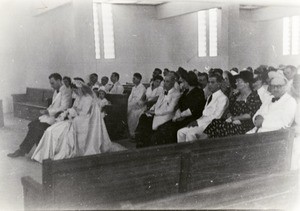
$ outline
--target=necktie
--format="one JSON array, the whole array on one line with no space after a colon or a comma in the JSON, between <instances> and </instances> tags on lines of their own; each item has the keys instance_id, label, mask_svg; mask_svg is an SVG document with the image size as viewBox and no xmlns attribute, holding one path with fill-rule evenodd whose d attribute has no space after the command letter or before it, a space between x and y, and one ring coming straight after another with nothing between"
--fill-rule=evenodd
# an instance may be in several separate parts
<instances>
[{"instance_id":1,"label":"necktie","mask_svg":"<svg viewBox=\"0 0 300 211\"><path fill-rule=\"evenodd\" d=\"M212 95L210 95L209 99L208 97L207 105L211 102L212 98Z\"/></svg>"},{"instance_id":2,"label":"necktie","mask_svg":"<svg viewBox=\"0 0 300 211\"><path fill-rule=\"evenodd\" d=\"M168 91L167 90L163 93L166 95L168 95Z\"/></svg>"},{"instance_id":3,"label":"necktie","mask_svg":"<svg viewBox=\"0 0 300 211\"><path fill-rule=\"evenodd\" d=\"M272 103L273 103L279 100L281 98L274 98L276 97L272 98Z\"/></svg>"},{"instance_id":4,"label":"necktie","mask_svg":"<svg viewBox=\"0 0 300 211\"><path fill-rule=\"evenodd\" d=\"M114 83L109 90L109 92L113 89L114 85Z\"/></svg>"}]
</instances>

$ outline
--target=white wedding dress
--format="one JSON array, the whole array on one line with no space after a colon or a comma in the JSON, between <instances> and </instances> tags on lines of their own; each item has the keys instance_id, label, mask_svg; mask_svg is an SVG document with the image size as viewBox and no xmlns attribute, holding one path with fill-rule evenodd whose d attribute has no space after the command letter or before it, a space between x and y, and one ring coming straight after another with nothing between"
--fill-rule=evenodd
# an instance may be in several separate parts
<instances>
[{"instance_id":1,"label":"white wedding dress","mask_svg":"<svg viewBox=\"0 0 300 211\"><path fill-rule=\"evenodd\" d=\"M45 132L32 156L33 159L41 163L45 159L51 159L56 160L75 157L78 156L97 154L104 152L113 151L125 150L126 148L118 144L112 143L107 132L103 118L105 114L101 111L102 107L108 104L106 99L102 100L90 97L86 97L76 98L74 105L71 109L67 109L69 113L77 112L72 120L68 120L60 121L49 127Z\"/></svg>"},{"instance_id":2,"label":"white wedding dress","mask_svg":"<svg viewBox=\"0 0 300 211\"><path fill-rule=\"evenodd\" d=\"M105 123L103 118L105 117L105 113L101 111L104 106L109 104L107 100L106 99L100 100L102 99L95 99L94 103L93 104L91 116L89 122L89 128L87 137L84 151L84 155L88 155L99 154L105 152L109 152L116 151L125 150L126 148L116 143L111 142L110 138L107 131Z\"/></svg>"}]
</instances>

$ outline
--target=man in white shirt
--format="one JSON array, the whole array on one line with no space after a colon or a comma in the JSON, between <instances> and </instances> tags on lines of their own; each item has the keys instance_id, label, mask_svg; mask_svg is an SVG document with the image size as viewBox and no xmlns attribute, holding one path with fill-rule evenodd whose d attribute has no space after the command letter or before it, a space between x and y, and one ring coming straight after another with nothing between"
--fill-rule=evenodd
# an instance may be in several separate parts
<instances>
[{"instance_id":1,"label":"man in white shirt","mask_svg":"<svg viewBox=\"0 0 300 211\"><path fill-rule=\"evenodd\" d=\"M175 80L175 76L172 74L168 74L165 78L164 89L164 93L161 93L156 103L147 111L140 117L138 125L136 131L136 137L137 147L145 147L151 145L151 136L159 130L159 126L172 119L174 115L174 111L180 97L180 92L174 88Z\"/></svg>"},{"instance_id":2,"label":"man in white shirt","mask_svg":"<svg viewBox=\"0 0 300 211\"><path fill-rule=\"evenodd\" d=\"M89 77L89 81L87 85L93 90L97 89L95 90L98 90L99 89L101 85L98 80L98 75L96 73L92 73Z\"/></svg>"},{"instance_id":3,"label":"man in white shirt","mask_svg":"<svg viewBox=\"0 0 300 211\"><path fill-rule=\"evenodd\" d=\"M284 75L286 78L288 80L286 90L287 88L287 92L290 92L293 82L293 79L294 77L297 73L297 68L295 66L291 65L287 65L283 70Z\"/></svg>"},{"instance_id":4,"label":"man in white shirt","mask_svg":"<svg viewBox=\"0 0 300 211\"><path fill-rule=\"evenodd\" d=\"M197 76L198 76L198 80L200 87L204 92L205 98L206 101L211 94L212 94L208 87L208 74L204 72L199 72Z\"/></svg>"},{"instance_id":5,"label":"man in white shirt","mask_svg":"<svg viewBox=\"0 0 300 211\"><path fill-rule=\"evenodd\" d=\"M257 91L258 94L262 103L262 104L266 101L268 101L271 97L272 99L271 93L267 90L265 86L263 86L263 80L261 75L259 74L254 74L254 80L252 85L253 89L253 90Z\"/></svg>"},{"instance_id":6,"label":"man in white shirt","mask_svg":"<svg viewBox=\"0 0 300 211\"><path fill-rule=\"evenodd\" d=\"M287 92L287 79L281 74L277 72L274 72L270 81L270 91L274 98L271 98L263 104L253 117L253 122L256 127L249 131L248 133L264 132L277 130L282 128L286 128L291 126L294 120L295 115L297 106L295 99L290 96Z\"/></svg>"},{"instance_id":7,"label":"man in white shirt","mask_svg":"<svg viewBox=\"0 0 300 211\"><path fill-rule=\"evenodd\" d=\"M177 135L177 143L193 141L197 140L200 135L202 134L206 127L210 124L213 119L220 119L228 105L228 98L223 93L220 88L221 86L222 80L223 80L221 76L217 74L213 74L209 76L209 80L208 87L209 89L212 93L208 99L205 106L204 111L203 109L203 114L200 118L195 121L191 122L188 126L178 130Z\"/></svg>"},{"instance_id":8,"label":"man in white shirt","mask_svg":"<svg viewBox=\"0 0 300 211\"><path fill-rule=\"evenodd\" d=\"M119 76L120 77L118 73L114 72L113 72L110 78L113 84L109 89L109 93L112 94L123 94L124 90L124 87L120 84L119 80Z\"/></svg>"},{"instance_id":9,"label":"man in white shirt","mask_svg":"<svg viewBox=\"0 0 300 211\"><path fill-rule=\"evenodd\" d=\"M137 126L139 119L140 115L142 114L144 110L144 106L143 99L145 95L146 90L143 84L141 83L142 77L140 73L135 73L133 76L133 82L134 86L128 99L127 116L128 127L130 135L133 139L135 136L135 130Z\"/></svg>"},{"instance_id":10,"label":"man in white shirt","mask_svg":"<svg viewBox=\"0 0 300 211\"><path fill-rule=\"evenodd\" d=\"M8 154L8 157L12 157L12 158L16 157L23 156L27 153L29 153L32 148L35 144L38 144L43 135L45 130L50 126L55 123L55 118L58 113L62 112L71 106L72 98L72 93L71 89L66 88L62 83L62 78L59 73L54 73L49 76L49 80L51 87L55 90L53 95L52 104L45 110L40 111L42 115L38 119L31 122L28 125L29 130L25 138L21 144L18 150L13 153Z\"/></svg>"}]
</instances>

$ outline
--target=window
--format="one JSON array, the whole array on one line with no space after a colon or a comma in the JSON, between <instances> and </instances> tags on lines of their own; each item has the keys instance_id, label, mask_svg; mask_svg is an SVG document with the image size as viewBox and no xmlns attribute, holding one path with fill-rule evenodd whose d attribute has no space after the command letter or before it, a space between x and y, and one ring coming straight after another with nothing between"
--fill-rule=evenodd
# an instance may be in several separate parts
<instances>
[{"instance_id":1,"label":"window","mask_svg":"<svg viewBox=\"0 0 300 211\"><path fill-rule=\"evenodd\" d=\"M218 10L219 9L216 8L207 10L199 11L198 14L198 56L200 57L204 57L208 55L211 57L217 56L218 54Z\"/></svg>"},{"instance_id":2,"label":"window","mask_svg":"<svg viewBox=\"0 0 300 211\"><path fill-rule=\"evenodd\" d=\"M99 15L97 14L101 13L102 27L103 43L102 47L103 45L104 58L107 59L114 59L115 57L114 36L113 24L113 20L112 9L111 4L101 3L102 4L96 3L94 3L93 6L94 29L95 50L96 58L96 59L100 59L100 38ZM100 11L100 7L97 5L101 5L101 9Z\"/></svg>"},{"instance_id":3,"label":"window","mask_svg":"<svg viewBox=\"0 0 300 211\"><path fill-rule=\"evenodd\" d=\"M99 28L98 13L98 9L97 7L98 5L94 3L93 6L93 15L94 29L94 33L95 49L95 53L96 59L100 59L100 45Z\"/></svg>"},{"instance_id":4,"label":"window","mask_svg":"<svg viewBox=\"0 0 300 211\"><path fill-rule=\"evenodd\" d=\"M300 16L294 16L292 17L284 17L283 20L283 55L299 55L300 51Z\"/></svg>"}]
</instances>

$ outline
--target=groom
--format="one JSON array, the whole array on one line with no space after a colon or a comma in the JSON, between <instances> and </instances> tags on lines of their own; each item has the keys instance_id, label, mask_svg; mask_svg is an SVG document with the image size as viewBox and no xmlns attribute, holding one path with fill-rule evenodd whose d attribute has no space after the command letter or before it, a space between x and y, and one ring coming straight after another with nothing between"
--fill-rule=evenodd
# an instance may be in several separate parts
<instances>
[{"instance_id":1,"label":"groom","mask_svg":"<svg viewBox=\"0 0 300 211\"><path fill-rule=\"evenodd\" d=\"M43 135L45 130L55 122L55 115L60 112L65 110L71 106L72 98L72 93L71 89L66 88L62 83L62 79L61 75L57 73L54 73L49 76L49 80L51 87L55 90L53 96L52 104L45 110L41 110L40 113L43 115L37 119L29 123L28 126L29 130L25 138L17 150L13 153L8 154L7 156L13 158L23 156L27 153L29 153L32 148L35 144L38 144Z\"/></svg>"}]
</instances>

